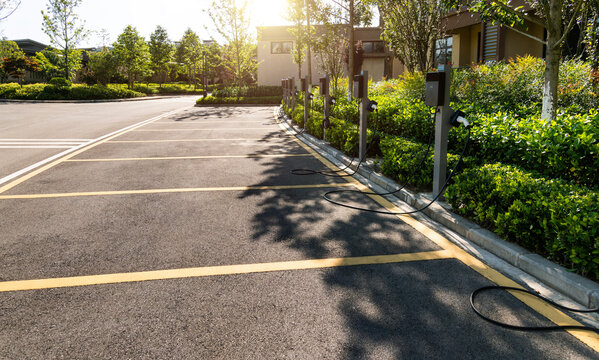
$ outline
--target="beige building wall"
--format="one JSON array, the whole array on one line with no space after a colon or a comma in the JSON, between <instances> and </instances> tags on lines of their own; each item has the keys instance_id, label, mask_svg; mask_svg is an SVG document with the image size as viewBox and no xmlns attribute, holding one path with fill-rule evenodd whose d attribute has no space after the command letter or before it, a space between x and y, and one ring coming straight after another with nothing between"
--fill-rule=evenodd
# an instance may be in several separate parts
<instances>
[{"instance_id":1,"label":"beige building wall","mask_svg":"<svg viewBox=\"0 0 599 360\"><path fill-rule=\"evenodd\" d=\"M509 28L505 30L505 59L514 59L518 56L523 56L528 55L536 57L543 57L543 45L539 42L514 31ZM543 39L544 33L544 28L536 24L528 23L529 33L538 38Z\"/></svg>"}]
</instances>

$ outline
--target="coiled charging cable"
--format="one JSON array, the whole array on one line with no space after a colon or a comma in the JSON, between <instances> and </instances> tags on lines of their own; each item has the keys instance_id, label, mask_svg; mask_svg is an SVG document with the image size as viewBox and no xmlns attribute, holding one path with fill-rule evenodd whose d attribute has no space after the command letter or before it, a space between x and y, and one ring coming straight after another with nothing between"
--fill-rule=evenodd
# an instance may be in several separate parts
<instances>
[{"instance_id":1,"label":"coiled charging cable","mask_svg":"<svg viewBox=\"0 0 599 360\"><path fill-rule=\"evenodd\" d=\"M515 291L528 294L538 298L554 307L568 311L578 313L588 313L599 312L599 308L591 309L576 309L564 306L557 303L534 292L525 289L503 286L485 286L473 291L470 297L470 305L475 313L486 321L504 328L521 331L544 331L567 330L580 330L593 331L599 333L599 328L582 325L565 325L543 326L524 326L514 325L495 320L483 314L475 305L475 299L480 293L492 290L498 290Z\"/></svg>"}]
</instances>

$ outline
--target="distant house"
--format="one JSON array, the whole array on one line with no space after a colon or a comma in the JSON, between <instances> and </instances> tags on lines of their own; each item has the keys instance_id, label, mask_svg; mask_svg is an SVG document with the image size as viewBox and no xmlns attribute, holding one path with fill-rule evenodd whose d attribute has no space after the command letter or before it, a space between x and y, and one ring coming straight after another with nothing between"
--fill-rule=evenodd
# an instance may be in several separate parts
<instances>
[{"instance_id":1,"label":"distant house","mask_svg":"<svg viewBox=\"0 0 599 360\"><path fill-rule=\"evenodd\" d=\"M257 56L258 68L257 81L258 85L280 85L283 78L298 77L298 65L294 63L291 51L293 47L293 38L289 32L290 26L265 26L257 28L258 36ZM365 51L362 69L367 70L371 79L378 81L384 78L396 77L403 72L403 67L381 39L381 29L377 27L355 28L355 41L362 41ZM315 85L320 78L326 75L319 71L317 54L312 53L312 81ZM305 62L302 66L302 76L307 76L307 65ZM322 27L315 26L317 35L322 32Z\"/></svg>"},{"instance_id":2,"label":"distant house","mask_svg":"<svg viewBox=\"0 0 599 360\"><path fill-rule=\"evenodd\" d=\"M17 44L17 45L26 56L31 57L35 56L36 53L48 48L48 45L29 39L19 39L17 40L10 40ZM25 82L39 82L45 80L41 73L26 71L24 79ZM9 82L13 81L17 81L17 79L12 77L8 77Z\"/></svg>"},{"instance_id":3,"label":"distant house","mask_svg":"<svg viewBox=\"0 0 599 360\"><path fill-rule=\"evenodd\" d=\"M482 63L492 61L497 61L528 55L536 57L545 57L545 47L539 42L507 27L483 22L478 14L462 10L449 12L443 19L443 24L447 37L438 42L438 54L445 50L452 63L453 67L464 67L476 63ZM527 29L525 32L537 38L543 39L547 36L545 29L537 24L526 22ZM523 6L525 11L533 11L529 4L521 0L513 0L510 6Z\"/></svg>"}]
</instances>

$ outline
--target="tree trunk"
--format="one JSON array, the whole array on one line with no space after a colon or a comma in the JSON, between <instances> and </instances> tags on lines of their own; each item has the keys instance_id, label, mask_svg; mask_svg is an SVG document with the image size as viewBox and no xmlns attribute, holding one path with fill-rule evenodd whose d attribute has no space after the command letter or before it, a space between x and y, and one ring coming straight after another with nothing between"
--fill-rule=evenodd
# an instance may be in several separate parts
<instances>
[{"instance_id":1,"label":"tree trunk","mask_svg":"<svg viewBox=\"0 0 599 360\"><path fill-rule=\"evenodd\" d=\"M308 88L311 88L312 80L311 54L311 40L310 21L309 8L307 0L304 0L304 5L306 13L306 21L307 25L306 30L307 31L306 36L307 40L306 44L307 48L307 75L308 79L307 84Z\"/></svg>"},{"instance_id":2,"label":"tree trunk","mask_svg":"<svg viewBox=\"0 0 599 360\"><path fill-rule=\"evenodd\" d=\"M354 0L350 0L349 7L349 38L348 75L348 100L351 101L353 93L353 86L354 66L354 62L355 42L354 37Z\"/></svg>"},{"instance_id":3,"label":"tree trunk","mask_svg":"<svg viewBox=\"0 0 599 360\"><path fill-rule=\"evenodd\" d=\"M547 33L547 47L545 63L544 84L542 104L541 118L547 120L554 120L556 116L557 102L557 95L559 76L559 69L561 57L561 45L559 42L562 35L562 5L561 1L551 1L549 7L549 15Z\"/></svg>"}]
</instances>

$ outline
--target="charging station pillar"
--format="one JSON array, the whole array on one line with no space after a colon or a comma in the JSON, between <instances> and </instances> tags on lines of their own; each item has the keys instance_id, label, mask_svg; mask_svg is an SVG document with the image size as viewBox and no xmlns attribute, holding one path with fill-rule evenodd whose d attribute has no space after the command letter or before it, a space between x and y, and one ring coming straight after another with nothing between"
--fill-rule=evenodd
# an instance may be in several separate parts
<instances>
[{"instance_id":1,"label":"charging station pillar","mask_svg":"<svg viewBox=\"0 0 599 360\"><path fill-rule=\"evenodd\" d=\"M304 117L303 128L306 128L306 124L309 116L309 90L310 86L308 85L308 81L307 77L303 77L305 78L302 78L302 90L304 93Z\"/></svg>"},{"instance_id":2,"label":"charging station pillar","mask_svg":"<svg viewBox=\"0 0 599 360\"><path fill-rule=\"evenodd\" d=\"M446 181L447 169L447 158L448 136L451 127L450 120L453 111L449 106L451 75L451 65L440 65L438 69L439 75L445 79L440 85L445 88L440 89L443 93L442 100L439 104L439 110L436 115L435 126L434 170L433 181L433 198L440 194Z\"/></svg>"},{"instance_id":3,"label":"charging station pillar","mask_svg":"<svg viewBox=\"0 0 599 360\"><path fill-rule=\"evenodd\" d=\"M326 141L326 136L327 122L329 118L330 106L330 101L329 84L330 78L329 80L329 75L324 76L326 77L320 79L320 94L324 97L323 106L323 140Z\"/></svg>"},{"instance_id":4,"label":"charging station pillar","mask_svg":"<svg viewBox=\"0 0 599 360\"><path fill-rule=\"evenodd\" d=\"M291 112L293 112L295 108L296 100L296 88L295 77L292 77L290 80L291 101Z\"/></svg>"},{"instance_id":5,"label":"charging station pillar","mask_svg":"<svg viewBox=\"0 0 599 360\"><path fill-rule=\"evenodd\" d=\"M359 159L365 159L367 148L367 120L369 112L368 107L369 103L368 96L368 72L363 70L359 76L361 76L361 81L356 81L354 78L354 87L358 87L354 92L355 96L357 93L361 100L360 105L359 139Z\"/></svg>"}]
</instances>

